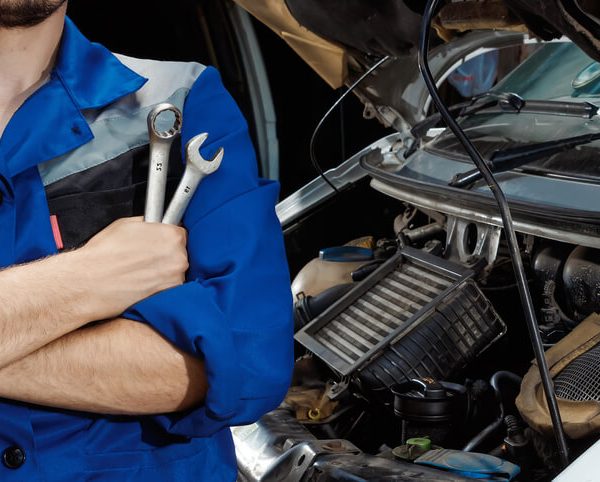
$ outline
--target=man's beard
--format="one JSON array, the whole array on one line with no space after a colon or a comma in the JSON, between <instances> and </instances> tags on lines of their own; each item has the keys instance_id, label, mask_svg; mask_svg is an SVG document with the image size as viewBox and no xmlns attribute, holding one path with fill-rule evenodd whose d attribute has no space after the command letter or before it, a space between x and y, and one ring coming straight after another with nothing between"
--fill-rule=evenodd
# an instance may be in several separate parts
<instances>
[{"instance_id":1,"label":"man's beard","mask_svg":"<svg viewBox=\"0 0 600 482\"><path fill-rule=\"evenodd\" d=\"M65 0L0 0L0 28L21 28L33 26L42 22L51 15L67 1Z\"/></svg>"}]
</instances>

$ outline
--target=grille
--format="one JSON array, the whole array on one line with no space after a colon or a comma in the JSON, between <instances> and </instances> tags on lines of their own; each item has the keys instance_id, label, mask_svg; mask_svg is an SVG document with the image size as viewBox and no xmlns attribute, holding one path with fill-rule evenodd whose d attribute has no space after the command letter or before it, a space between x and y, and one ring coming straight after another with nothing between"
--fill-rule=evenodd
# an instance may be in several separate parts
<instances>
[{"instance_id":1,"label":"grille","mask_svg":"<svg viewBox=\"0 0 600 482\"><path fill-rule=\"evenodd\" d=\"M296 334L296 340L325 361L340 374L346 376L362 368L367 375L380 371L387 372L397 370L398 363L410 366L422 364L432 367L437 364L448 365L449 359L472 355L473 349L489 342L504 331L504 326L481 293L470 280L471 271L420 251L407 248L385 264L370 277ZM402 345L408 339L413 339L416 345L406 354ZM397 373L389 377L391 384L403 378ZM432 369L424 369L422 375L433 375ZM387 355L388 359L376 360ZM382 363L387 366L376 369ZM383 373L379 378L387 376Z\"/></svg>"},{"instance_id":2,"label":"grille","mask_svg":"<svg viewBox=\"0 0 600 482\"><path fill-rule=\"evenodd\" d=\"M555 390L557 397L564 399L575 401L600 401L600 343L574 360L561 371L554 379Z\"/></svg>"},{"instance_id":3,"label":"grille","mask_svg":"<svg viewBox=\"0 0 600 482\"><path fill-rule=\"evenodd\" d=\"M449 288L453 283L452 279L437 274L429 270L406 264L379 282L352 305L337 316L327 325L315 333L315 340L350 364L354 364L378 346L380 342L405 325L421 310L435 299L443 291Z\"/></svg>"}]
</instances>

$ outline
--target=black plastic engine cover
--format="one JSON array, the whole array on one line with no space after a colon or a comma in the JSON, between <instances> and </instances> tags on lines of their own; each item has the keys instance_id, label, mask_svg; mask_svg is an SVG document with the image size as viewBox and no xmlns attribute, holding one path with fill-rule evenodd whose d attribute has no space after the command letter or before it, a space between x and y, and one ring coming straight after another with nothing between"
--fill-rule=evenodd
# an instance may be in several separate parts
<instances>
[{"instance_id":1,"label":"black plastic engine cover","mask_svg":"<svg viewBox=\"0 0 600 482\"><path fill-rule=\"evenodd\" d=\"M430 377L440 380L449 380L506 332L506 326L488 300L472 280L473 273L461 266L415 249L407 248L389 260L376 271L296 334L295 339L341 375L358 377L368 389L390 389L393 385L414 378Z\"/></svg>"},{"instance_id":2,"label":"black plastic engine cover","mask_svg":"<svg viewBox=\"0 0 600 482\"><path fill-rule=\"evenodd\" d=\"M440 380L452 379L460 370L464 368L496 340L505 333L506 327L487 299L472 281L468 281L442 301L429 316L427 320L418 326L409 334L390 346L360 372L360 377L365 386L371 389L390 388L396 383L401 383L414 378L429 377Z\"/></svg>"}]
</instances>

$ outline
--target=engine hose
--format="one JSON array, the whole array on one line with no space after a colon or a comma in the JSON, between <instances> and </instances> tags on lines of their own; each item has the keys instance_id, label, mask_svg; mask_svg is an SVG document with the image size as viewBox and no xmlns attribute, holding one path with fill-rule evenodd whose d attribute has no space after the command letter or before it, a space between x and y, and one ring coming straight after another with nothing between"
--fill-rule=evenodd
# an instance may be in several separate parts
<instances>
[{"instance_id":1,"label":"engine hose","mask_svg":"<svg viewBox=\"0 0 600 482\"><path fill-rule=\"evenodd\" d=\"M298 331L323 312L336 301L341 298L355 286L351 283L347 283L334 286L315 296L309 296L300 298L295 304L294 309L294 333Z\"/></svg>"},{"instance_id":2,"label":"engine hose","mask_svg":"<svg viewBox=\"0 0 600 482\"><path fill-rule=\"evenodd\" d=\"M561 463L565 468L569 462L568 448L558 405L547 363L544 354L544 349L532 300L528 285L509 206L505 196L499 184L488 166L477 149L471 142L454 118L441 98L428 64L429 39L431 31L431 23L441 0L428 0L423 17L419 40L419 50L418 54L419 67L425 83L433 101L445 122L463 146L489 187L498 205L511 258L527 326L532 344L553 427Z\"/></svg>"},{"instance_id":3,"label":"engine hose","mask_svg":"<svg viewBox=\"0 0 600 482\"><path fill-rule=\"evenodd\" d=\"M491 435L503 425L505 416L505 411L499 383L503 380L512 382L518 385L520 385L522 378L511 372L505 371L500 371L495 373L494 373L490 380L490 384L494 391L495 397L498 403L500 410L500 415L496 420L486 427L474 437L463 447L462 451L471 451L478 447L482 443Z\"/></svg>"}]
</instances>

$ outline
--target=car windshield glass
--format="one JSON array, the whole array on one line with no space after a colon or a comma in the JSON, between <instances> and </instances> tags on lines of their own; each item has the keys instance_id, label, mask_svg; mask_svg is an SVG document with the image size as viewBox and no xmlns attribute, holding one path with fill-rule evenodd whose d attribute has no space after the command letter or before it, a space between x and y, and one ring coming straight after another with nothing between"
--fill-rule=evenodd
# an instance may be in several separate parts
<instances>
[{"instance_id":1,"label":"car windshield glass","mask_svg":"<svg viewBox=\"0 0 600 482\"><path fill-rule=\"evenodd\" d=\"M494 91L514 92L524 98L545 99L569 98L573 100L583 97L591 97L600 98L600 71L596 68L598 64L574 44L565 42L546 44L535 52L524 62L495 86Z\"/></svg>"},{"instance_id":2,"label":"car windshield glass","mask_svg":"<svg viewBox=\"0 0 600 482\"><path fill-rule=\"evenodd\" d=\"M600 65L571 43L554 43L543 46L495 87L494 91L515 93L525 99L536 99L569 102L583 102L600 103ZM590 119L545 113L488 113L481 112L477 115L461 119L461 125L485 158L489 159L494 152L551 140L567 138L588 134L600 133L600 117L596 116ZM561 152L532 162L525 167L530 170L556 174L600 178L600 140L589 144L575 147L567 152ZM448 130L424 146L426 150L441 152L454 158L468 160L463 148L451 132Z\"/></svg>"}]
</instances>

